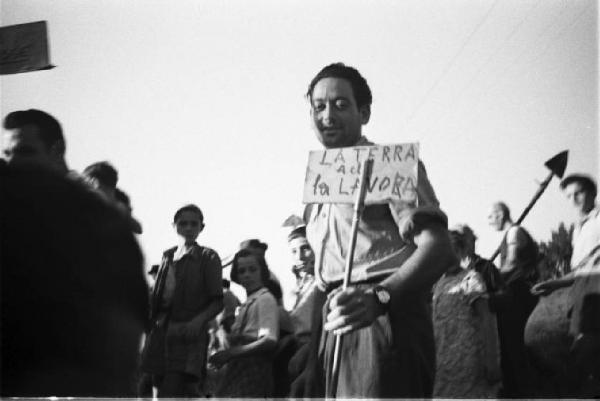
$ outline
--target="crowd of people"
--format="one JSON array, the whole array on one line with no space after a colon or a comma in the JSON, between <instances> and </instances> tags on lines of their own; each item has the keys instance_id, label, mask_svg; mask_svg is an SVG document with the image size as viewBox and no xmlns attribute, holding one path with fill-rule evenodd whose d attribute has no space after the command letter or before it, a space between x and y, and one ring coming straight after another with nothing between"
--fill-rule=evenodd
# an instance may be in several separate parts
<instances>
[{"instance_id":1,"label":"crowd of people","mask_svg":"<svg viewBox=\"0 0 600 401\"><path fill-rule=\"evenodd\" d=\"M466 223L449 227L423 163L418 161L417 202L390 199L387 204L366 205L359 222L354 250L352 286L342 286L354 212L351 204L308 204L302 218L292 219L288 240L296 282L294 308L284 309L280 283L265 261L266 244L255 238L242 242L231 260L230 277L223 277L224 263L216 251L197 243L204 226L204 213L193 203L175 210L171 224L181 241L164 252L161 263L153 268L151 289L146 283L141 252L134 235L142 232L142 225L132 214L131 200L118 185L118 171L108 162L93 163L80 173L69 170L64 158L66 143L58 120L41 110L14 111L4 118L3 155L0 163L2 215L1 219L2 396L88 396L227 397L458 398L591 397L600 395L600 209L596 205L596 184L588 175L572 174L561 181L561 189L580 217L574 228L571 274L541 282L538 277L539 246L525 228L513 223L508 206L502 202L493 203L488 218L490 226L503 234L497 263L475 254L476 235ZM311 81L306 94L316 135L325 149L374 145L361 131L371 116L372 93L366 81L356 69L337 62L323 68ZM230 280L244 288L247 297L242 304L229 289ZM336 351L339 355L339 370L333 370Z\"/></svg>"}]
</instances>

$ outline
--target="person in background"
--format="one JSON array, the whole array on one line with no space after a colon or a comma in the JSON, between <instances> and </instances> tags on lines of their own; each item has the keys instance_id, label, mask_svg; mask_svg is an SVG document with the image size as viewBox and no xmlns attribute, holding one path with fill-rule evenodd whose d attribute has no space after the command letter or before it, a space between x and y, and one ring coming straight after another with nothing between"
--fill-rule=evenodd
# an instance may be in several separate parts
<instances>
[{"instance_id":1,"label":"person in background","mask_svg":"<svg viewBox=\"0 0 600 401\"><path fill-rule=\"evenodd\" d=\"M204 227L204 217L197 205L189 204L177 210L173 219L173 225L180 239L180 244L164 252L151 300L151 318L152 328L146 340L142 356L142 371L153 375L153 381L158 390L158 397L188 397L197 396L197 388L201 387L206 371L208 340L208 324L223 308L222 273L221 261L217 253L208 247L201 246L195 241Z\"/></svg>"},{"instance_id":2,"label":"person in background","mask_svg":"<svg viewBox=\"0 0 600 401\"><path fill-rule=\"evenodd\" d=\"M2 157L10 164L36 164L46 169L50 169L67 176L68 169L65 159L66 144L61 125L54 117L43 111L35 109L26 110L10 112L5 118L3 123L4 127Z\"/></svg>"},{"instance_id":3,"label":"person in background","mask_svg":"<svg viewBox=\"0 0 600 401\"><path fill-rule=\"evenodd\" d=\"M525 341L532 358L534 368L537 373L536 388L536 396L548 398L592 398L600 394L600 211L596 204L597 186L592 178L582 174L572 174L562 180L560 186L566 198L579 217L573 230L571 272L561 278L549 280L535 285L532 289L533 293L541 295L540 302L529 319L525 332Z\"/></svg>"},{"instance_id":4,"label":"person in background","mask_svg":"<svg viewBox=\"0 0 600 401\"><path fill-rule=\"evenodd\" d=\"M272 354L276 347L279 336L279 316L277 302L264 283L268 279L269 271L263 257L246 249L242 249L235 254L230 275L232 281L243 286L247 294L247 298L241 307L233 325L228 340L230 347L215 353L210 357L209 362L218 367L223 367L224 371L216 392L216 397L253 398L264 398L273 396L273 389Z\"/></svg>"},{"instance_id":5,"label":"person in background","mask_svg":"<svg viewBox=\"0 0 600 401\"><path fill-rule=\"evenodd\" d=\"M296 338L300 344L307 344L310 338L312 311L316 286L314 271L315 256L306 237L306 226L299 226L291 231L288 237L288 243L293 260L294 265L292 270L296 278L296 287L294 291L296 295L296 299L293 307L290 313L294 327L294 333Z\"/></svg>"},{"instance_id":6,"label":"person in background","mask_svg":"<svg viewBox=\"0 0 600 401\"><path fill-rule=\"evenodd\" d=\"M241 304L238 298L230 290L230 281L226 279L223 279L223 310L210 322L209 333L210 331L209 354L210 354L228 347L227 339L227 335L231 332L231 328L234 321L237 310Z\"/></svg>"},{"instance_id":7,"label":"person in background","mask_svg":"<svg viewBox=\"0 0 600 401\"><path fill-rule=\"evenodd\" d=\"M268 248L268 244L254 238L255 239L251 239L245 240L240 243L239 249L246 249L260 256L266 260L266 251ZM280 282L276 275L269 269L269 279L266 284L269 289L274 293L274 296L278 297L277 293L278 294L282 293Z\"/></svg>"},{"instance_id":8,"label":"person in background","mask_svg":"<svg viewBox=\"0 0 600 401\"><path fill-rule=\"evenodd\" d=\"M94 188L110 202L116 202L116 190L118 179L118 172L108 161L102 161L91 164L84 169L82 174L90 185Z\"/></svg>"},{"instance_id":9,"label":"person in background","mask_svg":"<svg viewBox=\"0 0 600 401\"><path fill-rule=\"evenodd\" d=\"M597 188L593 179L586 175L578 174L572 174L562 180L560 186L567 199L577 214L578 221L574 224L572 242L571 273L561 278L549 280L537 284L532 291L539 294L548 294L557 289L573 285L575 275L586 275L588 271L580 268L591 266L588 262L591 256L597 252L596 248L600 246L600 209L596 205Z\"/></svg>"},{"instance_id":10,"label":"person in background","mask_svg":"<svg viewBox=\"0 0 600 401\"><path fill-rule=\"evenodd\" d=\"M83 176L90 186L96 190L106 201L115 206L125 215L128 217L133 232L137 234L142 234L142 229L141 225L132 215L132 209L128 195L117 187L118 177L118 172L111 164L105 161L101 161L90 165L84 169Z\"/></svg>"},{"instance_id":11,"label":"person in background","mask_svg":"<svg viewBox=\"0 0 600 401\"><path fill-rule=\"evenodd\" d=\"M148 314L148 293L143 270L143 255L124 218L83 185L65 177L64 170L34 163L15 163L14 157L10 163L0 163L0 243L1 351L1 365L0 396L5 397L135 397L134 382L141 339ZM25 149L17 147L11 156L22 157ZM44 143L39 152L51 150Z\"/></svg>"},{"instance_id":12,"label":"person in background","mask_svg":"<svg viewBox=\"0 0 600 401\"><path fill-rule=\"evenodd\" d=\"M337 397L397 398L404 397L431 397L435 370L435 350L430 304L431 287L454 261L447 229L447 218L441 211L423 164L418 162L417 203L391 201L387 204L366 206L358 228L353 274L361 279L344 291L341 287L353 216L353 206L338 204L309 204L304 214L307 238L315 254L315 274L319 290L315 295L309 356L305 369L292 385L292 396L301 397L328 396L335 392ZM363 125L368 124L371 114L372 93L366 81L356 69L340 63L325 66L311 81L306 96L310 103L310 115L317 138L326 149L373 145L362 133ZM335 388L330 375L336 334L344 335L341 351L339 379Z\"/></svg>"},{"instance_id":13,"label":"person in background","mask_svg":"<svg viewBox=\"0 0 600 401\"><path fill-rule=\"evenodd\" d=\"M153 385L152 374L146 373L141 370L141 359L142 355L140 353L139 364L138 362L137 381L136 387L137 389L137 396L140 398L152 398L153 394ZM148 287L149 295L151 296L153 291L160 265L158 264L154 264L147 273L150 278Z\"/></svg>"},{"instance_id":14,"label":"person in background","mask_svg":"<svg viewBox=\"0 0 600 401\"><path fill-rule=\"evenodd\" d=\"M524 344L524 331L527 320L537 302L537 297L529 293L537 278L537 270L538 250L537 245L529 233L523 227L513 224L508 206L502 202L497 202L492 205L488 218L488 222L495 230L504 232L504 236L500 246L500 273L503 284L502 288L486 295L491 309L497 315L498 329L500 341L503 384L499 396L505 398L522 398L528 396L531 391L530 385L531 381L529 363Z\"/></svg>"},{"instance_id":15,"label":"person in background","mask_svg":"<svg viewBox=\"0 0 600 401\"><path fill-rule=\"evenodd\" d=\"M275 298L277 302L279 311L279 325L282 337L293 333L293 325L289 314L285 309L283 303L283 293L279 279L277 277L272 270L268 269L269 275L268 279L264 282L265 286ZM248 239L240 243L240 249L246 249L264 259L266 264L265 255L269 245L257 239Z\"/></svg>"},{"instance_id":16,"label":"person in background","mask_svg":"<svg viewBox=\"0 0 600 401\"><path fill-rule=\"evenodd\" d=\"M293 266L292 271L296 278L296 286L294 290L296 297L295 302L290 314L294 328L294 347L288 349L288 362L287 370L289 374L290 385L300 374L305 366L309 350L309 346L312 324L312 316L314 304L314 298L316 290L316 283L314 275L314 254L306 237L306 228L303 224L292 230L288 235L288 244L292 256Z\"/></svg>"},{"instance_id":17,"label":"person in background","mask_svg":"<svg viewBox=\"0 0 600 401\"><path fill-rule=\"evenodd\" d=\"M477 238L472 229L468 225L460 224L455 226L450 230L451 236L455 245L453 246L456 250L456 245L460 246L461 266L465 265L467 269L474 270L479 273L484 281L487 292L494 292L498 290L502 287L502 280L499 271L491 261L482 257L475 252L475 246Z\"/></svg>"},{"instance_id":18,"label":"person in background","mask_svg":"<svg viewBox=\"0 0 600 401\"><path fill-rule=\"evenodd\" d=\"M261 257L266 260L266 251L268 248L268 244L254 238L245 240L240 243L239 249L246 249L255 254ZM282 291L281 286L279 280L271 270L269 270L269 278L265 284L277 299L281 299L282 295Z\"/></svg>"},{"instance_id":19,"label":"person in background","mask_svg":"<svg viewBox=\"0 0 600 401\"><path fill-rule=\"evenodd\" d=\"M496 398L500 383L500 364L499 345L495 315L490 312L487 302L483 295L487 292L485 281L480 273L474 269L474 235L468 226L460 225L458 230L450 230L453 248L460 261L448 270L434 286L433 303L433 319L436 344L436 373L433 397L438 398Z\"/></svg>"},{"instance_id":20,"label":"person in background","mask_svg":"<svg viewBox=\"0 0 600 401\"><path fill-rule=\"evenodd\" d=\"M238 298L233 293L230 289L230 281L224 278L222 282L223 288L223 298L224 308L220 315L216 319L228 334L231 330L231 327L235 319L235 314L237 309L241 304Z\"/></svg>"},{"instance_id":21,"label":"person in background","mask_svg":"<svg viewBox=\"0 0 600 401\"><path fill-rule=\"evenodd\" d=\"M271 396L279 398L288 396L290 383L287 368L291 352L295 349L295 341L293 335L294 327L288 311L284 308L283 301L283 292L278 278L269 268L269 277L265 280L264 285L275 298L277 304L279 317L278 316L279 334L278 339L272 358L273 367L272 371L273 375L273 387L271 391ZM257 239L250 239L240 243L240 249L245 249L264 259L266 250L269 246Z\"/></svg>"},{"instance_id":22,"label":"person in background","mask_svg":"<svg viewBox=\"0 0 600 401\"><path fill-rule=\"evenodd\" d=\"M236 312L241 304L239 300L230 289L230 280L223 279L223 299L224 309L209 323L209 357L219 351L229 348L228 336L230 333L233 322L234 324ZM205 396L211 397L215 396L217 386L220 381L223 374L223 370L217 368L210 362L207 366L207 375L202 391Z\"/></svg>"},{"instance_id":23,"label":"person in background","mask_svg":"<svg viewBox=\"0 0 600 401\"><path fill-rule=\"evenodd\" d=\"M597 187L593 179L586 175L580 174L573 174L564 178L561 182L560 187L567 199L578 215L578 221L575 225L572 238L573 251L571 259L571 267L575 269L575 275L587 273L585 269L579 270L578 267L587 265L583 260L588 258L595 248L600 246L600 208L596 205Z\"/></svg>"}]
</instances>

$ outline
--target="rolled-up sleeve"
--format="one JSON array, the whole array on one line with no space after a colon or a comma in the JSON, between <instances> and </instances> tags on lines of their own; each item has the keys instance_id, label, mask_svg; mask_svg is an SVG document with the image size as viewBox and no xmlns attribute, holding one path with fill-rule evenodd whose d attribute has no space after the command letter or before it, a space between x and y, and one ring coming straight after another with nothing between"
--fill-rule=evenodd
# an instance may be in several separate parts
<instances>
[{"instance_id":1,"label":"rolled-up sleeve","mask_svg":"<svg viewBox=\"0 0 600 401\"><path fill-rule=\"evenodd\" d=\"M267 293L259 297L256 301L258 324L258 329L257 338L265 337L265 336L277 341L279 337L279 312L277 304L274 297Z\"/></svg>"},{"instance_id":2,"label":"rolled-up sleeve","mask_svg":"<svg viewBox=\"0 0 600 401\"><path fill-rule=\"evenodd\" d=\"M446 214L439 208L439 202L431 184L428 179L424 165L419 159L418 168L417 205L411 205L400 202L392 202L390 206L395 219L398 226L401 237L407 241L411 241L412 237L426 227L433 225L441 225L447 229L448 221Z\"/></svg>"}]
</instances>

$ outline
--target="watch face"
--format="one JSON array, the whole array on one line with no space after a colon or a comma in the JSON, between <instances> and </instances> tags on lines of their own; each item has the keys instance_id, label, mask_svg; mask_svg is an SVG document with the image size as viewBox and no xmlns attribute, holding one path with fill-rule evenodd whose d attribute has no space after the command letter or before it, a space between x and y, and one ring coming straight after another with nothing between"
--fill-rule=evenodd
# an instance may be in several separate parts
<instances>
[{"instance_id":1,"label":"watch face","mask_svg":"<svg viewBox=\"0 0 600 401\"><path fill-rule=\"evenodd\" d=\"M379 300L382 304L388 304L390 300L390 295L386 289L382 288L375 288L374 291L377 296Z\"/></svg>"}]
</instances>

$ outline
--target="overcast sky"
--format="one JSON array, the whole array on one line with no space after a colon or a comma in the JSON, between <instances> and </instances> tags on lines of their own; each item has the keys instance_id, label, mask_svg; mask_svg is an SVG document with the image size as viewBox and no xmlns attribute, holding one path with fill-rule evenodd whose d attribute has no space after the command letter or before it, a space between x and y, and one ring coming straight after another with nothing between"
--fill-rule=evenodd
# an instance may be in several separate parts
<instances>
[{"instance_id":1,"label":"overcast sky","mask_svg":"<svg viewBox=\"0 0 600 401\"><path fill-rule=\"evenodd\" d=\"M504 199L517 217L548 173L542 163L564 149L570 150L568 172L586 172L598 179L598 77L597 6L595 0L513 0L243 1L1 0L1 25L47 20L53 70L1 76L1 116L18 109L37 108L50 112L62 122L67 140L67 162L78 171L94 161L108 160L120 170L120 185L131 195L135 214L145 227L140 239L148 265L159 262L162 251L177 242L170 224L174 211L184 203L195 202L205 211L206 228L198 240L225 256L234 251L241 240L256 237L268 243L267 260L289 292L292 279L283 220L292 213L300 213L303 182L309 150L321 148L309 124L308 104L303 96L310 79L325 65L338 60L358 68L368 80L374 96L371 120L363 132L378 143L419 142L422 161L451 224L468 222L479 236L479 252L488 257L499 241L485 221L490 203ZM572 218L555 179L524 223L537 240L548 240L551 229Z\"/></svg>"}]
</instances>

